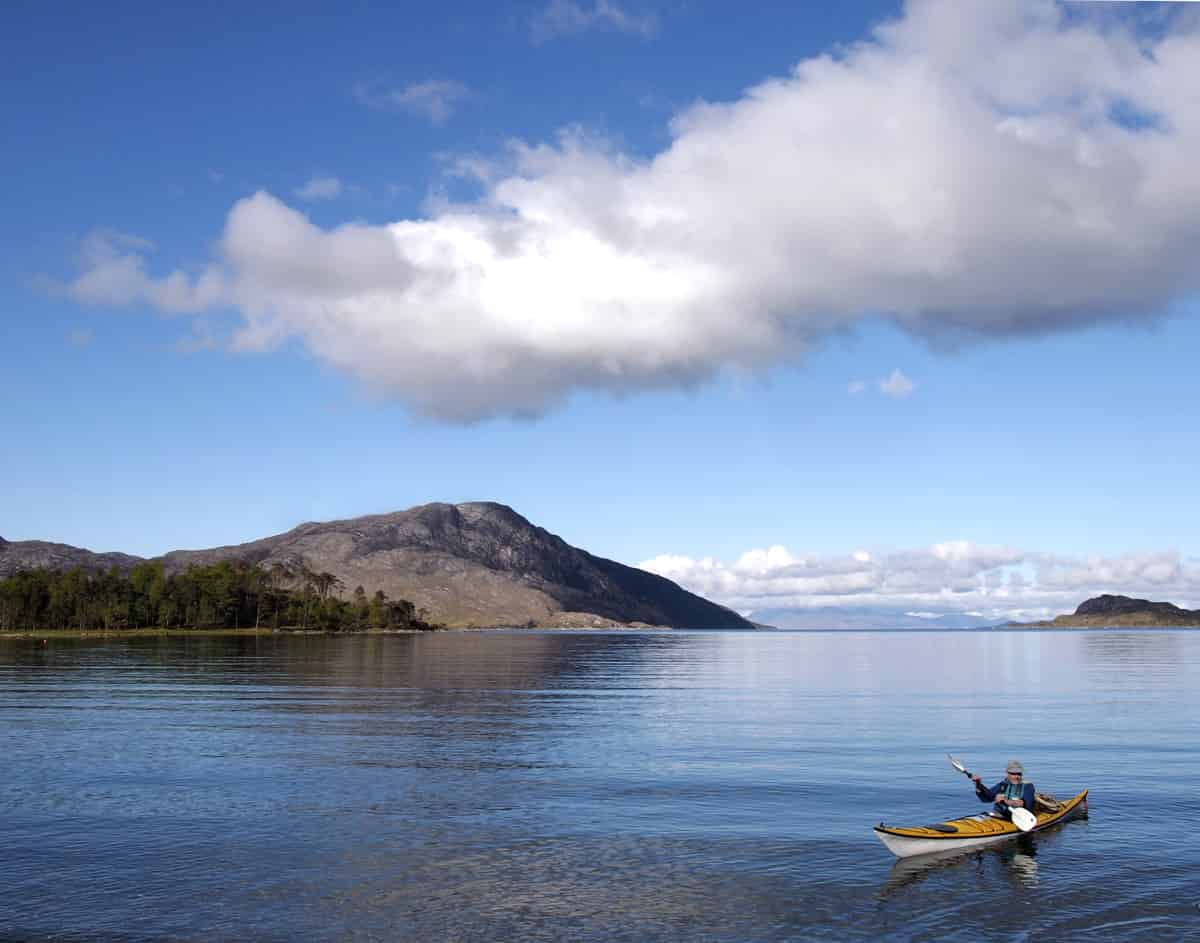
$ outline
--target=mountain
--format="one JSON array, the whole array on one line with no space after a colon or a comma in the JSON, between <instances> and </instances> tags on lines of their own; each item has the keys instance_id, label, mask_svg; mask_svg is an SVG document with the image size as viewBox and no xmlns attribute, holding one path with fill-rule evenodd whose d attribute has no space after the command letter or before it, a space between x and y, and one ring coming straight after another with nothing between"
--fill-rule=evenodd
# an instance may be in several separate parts
<instances>
[{"instance_id":1,"label":"mountain","mask_svg":"<svg viewBox=\"0 0 1200 943\"><path fill-rule=\"evenodd\" d=\"M160 557L168 573L232 559L268 568L278 564L334 574L348 593L361 584L369 595L380 589L392 598L403 598L428 611L430 620L453 626L520 625L586 627L634 623L693 628L755 628L737 613L688 592L665 578L592 555L569 544L501 504L480 502L454 505L435 503L393 513L329 522L303 524L286 533L240 545L198 550L177 550ZM139 558L30 542L0 544L0 575L35 566L78 566L92 570L113 565L127 568L139 562ZM63 548L56 558L34 550L35 546Z\"/></svg>"},{"instance_id":2,"label":"mountain","mask_svg":"<svg viewBox=\"0 0 1200 943\"><path fill-rule=\"evenodd\" d=\"M139 557L120 553L98 553L64 544L39 541L10 541L0 538L0 578L4 578L19 570L39 568L66 570L77 568L92 572L107 570L114 566L121 570L127 570L143 560Z\"/></svg>"},{"instance_id":3,"label":"mountain","mask_svg":"<svg viewBox=\"0 0 1200 943\"><path fill-rule=\"evenodd\" d=\"M1156 602L1119 595L1104 594L1087 600L1078 606L1073 614L1059 616L1052 620L1027 624L1034 627L1200 627L1200 610L1188 610L1166 602Z\"/></svg>"}]
</instances>

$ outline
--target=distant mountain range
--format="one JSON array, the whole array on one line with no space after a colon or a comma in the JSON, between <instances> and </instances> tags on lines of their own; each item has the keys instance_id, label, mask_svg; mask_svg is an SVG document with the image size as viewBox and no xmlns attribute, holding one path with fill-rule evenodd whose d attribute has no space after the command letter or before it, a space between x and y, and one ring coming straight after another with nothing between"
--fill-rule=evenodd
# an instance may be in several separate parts
<instances>
[{"instance_id":1,"label":"distant mountain range","mask_svg":"<svg viewBox=\"0 0 1200 943\"><path fill-rule=\"evenodd\" d=\"M956 629L988 627L997 624L997 619L960 613L930 613L914 612L900 608L874 607L839 607L828 606L808 608L772 608L751 611L750 616L754 621L782 629L868 630L875 629Z\"/></svg>"},{"instance_id":2,"label":"distant mountain range","mask_svg":"<svg viewBox=\"0 0 1200 943\"><path fill-rule=\"evenodd\" d=\"M379 590L428 610L430 620L452 626L596 627L637 624L686 628L756 628L754 624L733 611L686 591L665 578L587 553L532 523L505 505L487 502L451 504L434 503L392 513L331 522L303 524L285 533L244 544L200 550L175 550L160 557L168 573L229 560L269 567L276 563L334 574L348 593L360 584L370 595ZM30 568L102 570L132 568L144 558L120 553L97 553L66 545L35 541L8 542L0 538L0 578Z\"/></svg>"},{"instance_id":3,"label":"distant mountain range","mask_svg":"<svg viewBox=\"0 0 1200 943\"><path fill-rule=\"evenodd\" d=\"M1200 627L1200 610L1188 610L1167 602L1156 602L1119 595L1106 594L1084 601L1072 614L1059 616L1051 620L1018 625L1034 627Z\"/></svg>"}]
</instances>

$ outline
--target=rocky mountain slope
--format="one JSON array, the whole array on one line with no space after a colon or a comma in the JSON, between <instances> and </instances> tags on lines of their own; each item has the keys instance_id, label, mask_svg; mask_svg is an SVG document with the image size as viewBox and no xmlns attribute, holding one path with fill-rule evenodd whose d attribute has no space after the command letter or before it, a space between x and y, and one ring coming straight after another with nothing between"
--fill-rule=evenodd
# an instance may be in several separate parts
<instances>
[{"instance_id":1,"label":"rocky mountain slope","mask_svg":"<svg viewBox=\"0 0 1200 943\"><path fill-rule=\"evenodd\" d=\"M389 597L407 599L428 610L431 620L454 626L532 625L581 627L636 623L697 628L754 628L753 624L732 611L687 592L665 578L592 555L570 545L501 504L484 503L428 504L404 511L331 522L303 524L287 533L236 546L170 552L161 558L168 572L224 560L239 560L269 568L276 564L334 574L342 583L345 594L361 584L368 594L382 589ZM122 555L97 555L68 547L58 555L59 564L31 549L35 541L0 545L0 574L35 565L98 567L135 565L139 558Z\"/></svg>"},{"instance_id":2,"label":"rocky mountain slope","mask_svg":"<svg viewBox=\"0 0 1200 943\"><path fill-rule=\"evenodd\" d=\"M19 570L39 568L66 570L77 568L93 572L109 569L114 566L125 571L143 560L139 557L121 553L98 553L64 544L41 541L29 541L9 542L0 537L0 578L6 577Z\"/></svg>"}]
</instances>

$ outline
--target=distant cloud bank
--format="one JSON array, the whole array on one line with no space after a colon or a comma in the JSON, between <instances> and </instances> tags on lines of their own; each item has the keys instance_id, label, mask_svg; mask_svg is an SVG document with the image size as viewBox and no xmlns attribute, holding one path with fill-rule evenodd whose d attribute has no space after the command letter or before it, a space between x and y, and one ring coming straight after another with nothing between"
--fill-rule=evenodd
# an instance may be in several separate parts
<instances>
[{"instance_id":1,"label":"distant cloud bank","mask_svg":"<svg viewBox=\"0 0 1200 943\"><path fill-rule=\"evenodd\" d=\"M1200 147L1200 29L1195 18L1177 18L1172 29L1149 36L1086 5L961 3L957 0L912 0L901 17L879 26L869 40L799 63L789 74L762 82L731 103L697 103L673 117L669 146L645 160L575 130L552 143L518 144L477 172L483 194L476 202L438 206L425 218L322 229L269 193L256 193L231 207L213 264L199 274L151 274L149 244L119 234L96 237L69 292L88 304L144 304L182 313L229 305L241 314L235 346L254 351L297 337L317 356L428 416L450 421L544 413L579 389L625 393L700 383L729 368L761 370L790 362L831 333L880 313L915 335L939 342L1038 334L1116 319L1149 319L1200 288L1200 176L1194 170ZM370 88L363 99L445 121L466 90L456 83L431 81L396 89ZM561 2L546 8L558 30L602 20L620 29L622 7ZM879 388L892 396L912 393L912 382L897 371Z\"/></svg>"},{"instance_id":2,"label":"distant cloud bank","mask_svg":"<svg viewBox=\"0 0 1200 943\"><path fill-rule=\"evenodd\" d=\"M748 551L731 564L711 558L664 555L642 562L639 567L672 580L691 591L746 613L766 609L798 609L853 606L886 609L907 609L926 618L947 614L968 614L1002 621L1038 619L1073 610L1083 599L1103 593L1118 593L1174 602L1185 607L1200 607L1200 560L1184 558L1174 552L1135 554L1117 557L1074 558L954 541L917 549L878 553L861 551L845 556L794 555L782 546Z\"/></svg>"}]
</instances>

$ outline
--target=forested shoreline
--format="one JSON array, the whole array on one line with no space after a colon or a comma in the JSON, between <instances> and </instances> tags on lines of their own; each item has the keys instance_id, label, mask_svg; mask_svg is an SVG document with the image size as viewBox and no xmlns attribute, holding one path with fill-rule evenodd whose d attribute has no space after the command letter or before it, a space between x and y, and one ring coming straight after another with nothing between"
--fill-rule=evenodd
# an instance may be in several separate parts
<instances>
[{"instance_id":1,"label":"forested shoreline","mask_svg":"<svg viewBox=\"0 0 1200 943\"><path fill-rule=\"evenodd\" d=\"M244 563L227 561L207 566L193 566L180 573L167 575L159 562L141 563L125 573L115 568L100 573L39 569L22 570L0 581L0 632L59 630L85 632L142 629L184 630L261 629L339 632L375 630L426 630L438 628L408 600L388 598L381 590L369 596L360 585L343 599L344 584L334 574L313 572L301 563L294 566L275 565L267 569Z\"/></svg>"}]
</instances>

